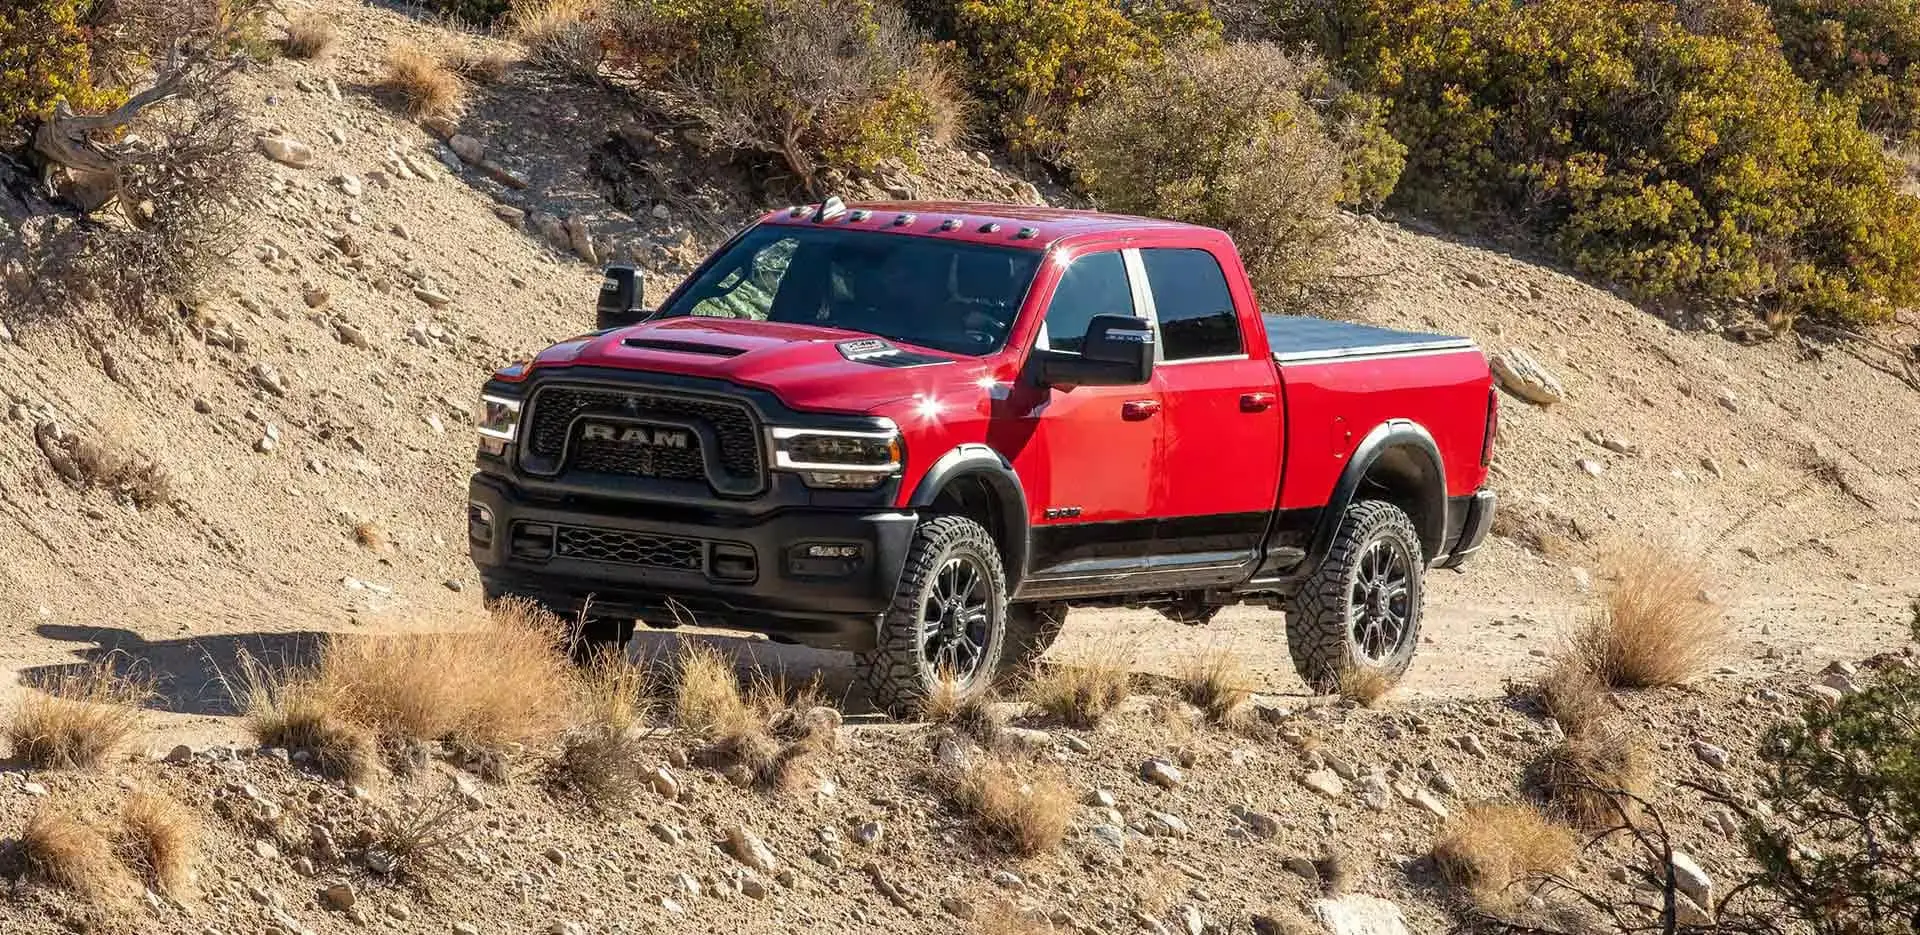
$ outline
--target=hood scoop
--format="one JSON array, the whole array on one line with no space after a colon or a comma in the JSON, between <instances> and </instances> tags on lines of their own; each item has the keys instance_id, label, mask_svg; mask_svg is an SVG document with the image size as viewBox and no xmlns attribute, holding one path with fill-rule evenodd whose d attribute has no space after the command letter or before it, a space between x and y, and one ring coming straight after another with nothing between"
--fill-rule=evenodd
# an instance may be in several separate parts
<instances>
[{"instance_id":1,"label":"hood scoop","mask_svg":"<svg viewBox=\"0 0 1920 935\"><path fill-rule=\"evenodd\" d=\"M724 357L737 357L744 353L744 349L696 342L666 339L633 337L625 339L621 345L629 348Z\"/></svg>"}]
</instances>

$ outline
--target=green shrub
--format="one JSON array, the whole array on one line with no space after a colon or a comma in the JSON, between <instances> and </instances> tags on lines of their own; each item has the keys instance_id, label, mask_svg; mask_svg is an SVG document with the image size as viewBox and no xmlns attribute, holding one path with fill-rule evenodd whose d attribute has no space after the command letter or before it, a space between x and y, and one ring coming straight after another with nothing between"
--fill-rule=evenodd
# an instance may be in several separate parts
<instances>
[{"instance_id":1,"label":"green shrub","mask_svg":"<svg viewBox=\"0 0 1920 935\"><path fill-rule=\"evenodd\" d=\"M1789 62L1804 79L1845 96L1857 104L1862 125L1893 136L1920 140L1920 0L1766 0Z\"/></svg>"},{"instance_id":2,"label":"green shrub","mask_svg":"<svg viewBox=\"0 0 1920 935\"><path fill-rule=\"evenodd\" d=\"M453 18L475 24L489 24L507 14L514 5L513 0L426 0L429 5Z\"/></svg>"},{"instance_id":3,"label":"green shrub","mask_svg":"<svg viewBox=\"0 0 1920 935\"><path fill-rule=\"evenodd\" d=\"M1378 118L1342 95L1345 108L1320 114L1307 101L1327 86L1324 71L1317 62L1291 57L1270 44L1236 43L1219 46L1180 48L1160 64L1136 63L1112 89L1077 113L1067 130L1067 160L1086 189L1104 209L1165 217L1225 229L1234 236L1261 297L1273 311L1299 305L1310 285L1324 278L1338 245L1336 207L1342 198L1375 200L1389 190L1398 171L1396 144L1379 132ZM1352 142L1372 138L1372 146Z\"/></svg>"},{"instance_id":4,"label":"green shrub","mask_svg":"<svg viewBox=\"0 0 1920 935\"><path fill-rule=\"evenodd\" d=\"M1799 718L1772 733L1763 749L1769 766L1760 794L1775 816L1747 823L1747 845L1761 869L1746 885L1768 904L1762 914L1801 922L1818 935L1888 935L1911 932L1912 920L1920 917L1920 771L1920 674L1896 670L1862 692L1830 706L1815 703Z\"/></svg>"},{"instance_id":5,"label":"green shrub","mask_svg":"<svg viewBox=\"0 0 1920 935\"><path fill-rule=\"evenodd\" d=\"M1112 86L1132 66L1157 64L1169 46L1179 41L1217 38L1221 25L1198 0L922 0L915 10L941 34L954 37L973 62L975 90L991 106L998 122L997 130L1015 151L1049 158L1059 155L1067 122L1077 110Z\"/></svg>"},{"instance_id":6,"label":"green shrub","mask_svg":"<svg viewBox=\"0 0 1920 935\"><path fill-rule=\"evenodd\" d=\"M1897 172L1846 106L1815 95L1787 66L1763 10L1750 0L1592 2L1588 0L1278 0L1274 19L1286 38L1316 42L1354 85L1389 100L1388 129L1409 151L1394 203L1450 221L1529 229L1578 269L1653 300L1674 296L1759 302L1784 319L1805 314L1852 322L1877 322L1920 297L1920 200L1897 192Z\"/></svg>"},{"instance_id":7,"label":"green shrub","mask_svg":"<svg viewBox=\"0 0 1920 935\"><path fill-rule=\"evenodd\" d=\"M90 37L88 17L94 5L93 0L18 0L0 11L0 129L46 118L58 102L65 99L76 112L88 112L118 105L124 93L109 82L99 82L95 67L95 52Z\"/></svg>"},{"instance_id":8,"label":"green shrub","mask_svg":"<svg viewBox=\"0 0 1920 935\"><path fill-rule=\"evenodd\" d=\"M953 110L953 102L933 99L946 85L916 77L937 68L931 52L909 25L899 7L870 0L631 0L615 15L614 58L621 65L668 82L687 111L702 121L720 145L775 153L804 185L812 189L823 170L872 170L892 160L916 166L916 141L936 131L942 114Z\"/></svg>"}]
</instances>

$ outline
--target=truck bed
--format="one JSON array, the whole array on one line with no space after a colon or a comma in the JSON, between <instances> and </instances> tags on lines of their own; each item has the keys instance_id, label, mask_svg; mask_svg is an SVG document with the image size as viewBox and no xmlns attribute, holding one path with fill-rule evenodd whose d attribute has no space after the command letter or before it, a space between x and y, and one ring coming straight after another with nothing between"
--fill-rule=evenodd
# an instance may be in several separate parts
<instances>
[{"instance_id":1,"label":"truck bed","mask_svg":"<svg viewBox=\"0 0 1920 935\"><path fill-rule=\"evenodd\" d=\"M1474 345L1466 338L1436 334L1409 332L1362 324L1300 316L1264 315L1263 320L1273 358L1282 364L1406 353L1472 349Z\"/></svg>"}]
</instances>

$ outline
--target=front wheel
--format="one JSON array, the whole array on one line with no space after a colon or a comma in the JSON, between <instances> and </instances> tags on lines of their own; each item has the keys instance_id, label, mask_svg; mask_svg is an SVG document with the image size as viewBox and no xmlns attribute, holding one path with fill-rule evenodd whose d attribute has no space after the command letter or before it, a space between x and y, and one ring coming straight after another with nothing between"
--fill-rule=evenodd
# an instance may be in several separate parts
<instances>
[{"instance_id":1,"label":"front wheel","mask_svg":"<svg viewBox=\"0 0 1920 935\"><path fill-rule=\"evenodd\" d=\"M862 677L874 705L901 717L915 713L939 682L950 679L962 698L989 691L1002 665L1007 643L1007 585L998 549L988 532L975 521L960 516L940 516L917 527L892 602L880 625L877 647L859 658Z\"/></svg>"},{"instance_id":2,"label":"front wheel","mask_svg":"<svg viewBox=\"0 0 1920 935\"><path fill-rule=\"evenodd\" d=\"M1321 692L1338 691L1343 678L1358 675L1396 682L1410 665L1417 646L1422 605L1422 572L1424 565L1419 538L1409 518L1399 507L1384 501L1371 500L1354 503L1343 514L1331 550L1293 598L1286 612L1287 645L1297 671L1306 684Z\"/></svg>"}]
</instances>

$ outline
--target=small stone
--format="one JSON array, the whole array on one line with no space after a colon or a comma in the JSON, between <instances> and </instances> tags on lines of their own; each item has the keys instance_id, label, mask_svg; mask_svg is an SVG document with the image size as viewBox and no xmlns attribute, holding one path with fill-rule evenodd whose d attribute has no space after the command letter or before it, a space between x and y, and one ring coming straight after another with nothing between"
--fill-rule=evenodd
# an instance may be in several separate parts
<instances>
[{"instance_id":1,"label":"small stone","mask_svg":"<svg viewBox=\"0 0 1920 935\"><path fill-rule=\"evenodd\" d=\"M1260 812L1247 811L1238 816L1256 838L1270 839L1278 835L1280 828L1279 822L1270 815Z\"/></svg>"},{"instance_id":2,"label":"small stone","mask_svg":"<svg viewBox=\"0 0 1920 935\"><path fill-rule=\"evenodd\" d=\"M472 136L463 134L457 134L448 139L448 145L462 161L471 164L478 164L484 160L486 153L486 146L482 141Z\"/></svg>"},{"instance_id":3,"label":"small stone","mask_svg":"<svg viewBox=\"0 0 1920 935\"><path fill-rule=\"evenodd\" d=\"M1715 478L1724 478L1724 473L1719 461L1710 456L1700 458L1700 467Z\"/></svg>"},{"instance_id":4,"label":"small stone","mask_svg":"<svg viewBox=\"0 0 1920 935\"><path fill-rule=\"evenodd\" d=\"M308 307L312 309L319 309L329 305L331 297L329 290L322 286L312 286L303 290L303 298Z\"/></svg>"},{"instance_id":5,"label":"small stone","mask_svg":"<svg viewBox=\"0 0 1920 935\"><path fill-rule=\"evenodd\" d=\"M656 203L652 208L650 213L653 218L659 220L668 220L671 216L671 210L665 203Z\"/></svg>"},{"instance_id":6,"label":"small stone","mask_svg":"<svg viewBox=\"0 0 1920 935\"><path fill-rule=\"evenodd\" d=\"M358 327L350 323L342 321L334 321L333 326L336 338L339 342L356 348L367 349L371 346L370 340L364 331Z\"/></svg>"},{"instance_id":7,"label":"small stone","mask_svg":"<svg viewBox=\"0 0 1920 935\"><path fill-rule=\"evenodd\" d=\"M1604 473L1606 469L1604 465L1590 459L1583 458L1576 461L1576 466L1589 475L1597 477Z\"/></svg>"},{"instance_id":8,"label":"small stone","mask_svg":"<svg viewBox=\"0 0 1920 935\"><path fill-rule=\"evenodd\" d=\"M351 174L343 174L334 180L343 193L350 198L361 198L364 188L362 181L358 176Z\"/></svg>"},{"instance_id":9,"label":"small stone","mask_svg":"<svg viewBox=\"0 0 1920 935\"><path fill-rule=\"evenodd\" d=\"M749 867L770 874L779 868L779 860L766 843L755 834L742 826L734 825L727 831L727 841L729 853L737 860Z\"/></svg>"},{"instance_id":10,"label":"small stone","mask_svg":"<svg viewBox=\"0 0 1920 935\"><path fill-rule=\"evenodd\" d=\"M1174 789L1184 784L1184 777L1180 769L1168 761L1157 758L1150 758L1142 763L1140 770L1140 777L1148 782L1166 789Z\"/></svg>"},{"instance_id":11,"label":"small stone","mask_svg":"<svg viewBox=\"0 0 1920 935\"><path fill-rule=\"evenodd\" d=\"M1840 691L1827 685L1815 684L1808 687L1807 691L1817 699L1829 705L1837 705L1846 696Z\"/></svg>"},{"instance_id":12,"label":"small stone","mask_svg":"<svg viewBox=\"0 0 1920 935\"><path fill-rule=\"evenodd\" d=\"M263 840L256 840L253 844L253 852L262 859L276 859L280 856L276 846L270 842Z\"/></svg>"},{"instance_id":13,"label":"small stone","mask_svg":"<svg viewBox=\"0 0 1920 935\"><path fill-rule=\"evenodd\" d=\"M680 785L676 777L664 766L657 766L647 774L647 781L649 786L656 794L668 799L677 799L680 794Z\"/></svg>"},{"instance_id":14,"label":"small stone","mask_svg":"<svg viewBox=\"0 0 1920 935\"><path fill-rule=\"evenodd\" d=\"M1716 393L1715 400L1721 407L1731 412L1739 413L1740 405L1738 397L1729 389L1721 388Z\"/></svg>"},{"instance_id":15,"label":"small stone","mask_svg":"<svg viewBox=\"0 0 1920 935\"><path fill-rule=\"evenodd\" d=\"M1025 884L1024 879L1014 872L1006 870L997 870L990 877L991 881L997 886L1003 889L1016 890L1024 888Z\"/></svg>"},{"instance_id":16,"label":"small stone","mask_svg":"<svg viewBox=\"0 0 1920 935\"><path fill-rule=\"evenodd\" d=\"M260 149L268 158L294 168L305 168L312 164L314 157L312 149L306 144L290 137L278 136L268 136L259 138L258 144Z\"/></svg>"},{"instance_id":17,"label":"small stone","mask_svg":"<svg viewBox=\"0 0 1920 935\"><path fill-rule=\"evenodd\" d=\"M855 828L851 836L855 843L865 847L871 847L879 843L884 835L884 828L882 824L876 821L868 821Z\"/></svg>"},{"instance_id":18,"label":"small stone","mask_svg":"<svg viewBox=\"0 0 1920 935\"><path fill-rule=\"evenodd\" d=\"M1415 789L1412 798L1413 803L1437 817L1443 819L1447 818L1449 814L1448 808L1430 792L1424 789Z\"/></svg>"},{"instance_id":19,"label":"small stone","mask_svg":"<svg viewBox=\"0 0 1920 935\"><path fill-rule=\"evenodd\" d=\"M1061 736L1064 744L1071 752L1082 755L1092 754L1093 750L1092 744L1083 738L1070 734L1066 734Z\"/></svg>"},{"instance_id":20,"label":"small stone","mask_svg":"<svg viewBox=\"0 0 1920 935\"><path fill-rule=\"evenodd\" d=\"M46 786L37 782L29 781L23 783L22 790L27 796L44 797L48 795L49 791Z\"/></svg>"},{"instance_id":21,"label":"small stone","mask_svg":"<svg viewBox=\"0 0 1920 935\"><path fill-rule=\"evenodd\" d=\"M451 304L452 299L443 293L425 286L416 286L413 291L415 297L430 306L436 308L443 308Z\"/></svg>"},{"instance_id":22,"label":"small stone","mask_svg":"<svg viewBox=\"0 0 1920 935\"><path fill-rule=\"evenodd\" d=\"M1671 862L1677 887L1695 902L1704 906L1713 905L1713 884L1711 879L1691 856L1675 849L1671 856Z\"/></svg>"},{"instance_id":23,"label":"small stone","mask_svg":"<svg viewBox=\"0 0 1920 935\"><path fill-rule=\"evenodd\" d=\"M272 364L264 361L254 363L251 372L257 385L274 396L284 397L287 392L287 386L284 378Z\"/></svg>"},{"instance_id":24,"label":"small stone","mask_svg":"<svg viewBox=\"0 0 1920 935\"><path fill-rule=\"evenodd\" d=\"M192 763L194 755L193 747L184 744L173 747L161 762L172 765L182 765Z\"/></svg>"},{"instance_id":25,"label":"small stone","mask_svg":"<svg viewBox=\"0 0 1920 935\"><path fill-rule=\"evenodd\" d=\"M1723 748L1703 741L1695 740L1692 744L1693 751L1700 760L1716 769L1725 769L1729 761L1729 752Z\"/></svg>"},{"instance_id":26,"label":"small stone","mask_svg":"<svg viewBox=\"0 0 1920 935\"><path fill-rule=\"evenodd\" d=\"M1329 798L1339 798L1345 794L1345 784L1338 775L1329 769L1321 769L1309 773L1301 779L1302 783L1314 791Z\"/></svg>"},{"instance_id":27,"label":"small stone","mask_svg":"<svg viewBox=\"0 0 1920 935\"><path fill-rule=\"evenodd\" d=\"M1460 745L1464 751L1481 758L1489 757L1489 752L1477 734L1465 734L1460 739Z\"/></svg>"},{"instance_id":28,"label":"small stone","mask_svg":"<svg viewBox=\"0 0 1920 935\"><path fill-rule=\"evenodd\" d=\"M1143 819L1144 829L1147 833L1162 836L1187 837L1191 834L1190 826L1176 815L1151 809L1145 809Z\"/></svg>"},{"instance_id":29,"label":"small stone","mask_svg":"<svg viewBox=\"0 0 1920 935\"><path fill-rule=\"evenodd\" d=\"M669 845L677 845L683 842L683 837L677 828L661 823L654 823L649 829L656 838Z\"/></svg>"},{"instance_id":30,"label":"small stone","mask_svg":"<svg viewBox=\"0 0 1920 935\"><path fill-rule=\"evenodd\" d=\"M940 904L943 910L958 920L969 921L975 917L976 911L973 905L965 899L954 896L942 897Z\"/></svg>"},{"instance_id":31,"label":"small stone","mask_svg":"<svg viewBox=\"0 0 1920 935\"><path fill-rule=\"evenodd\" d=\"M1115 808L1116 800L1112 792L1102 789L1097 789L1087 795L1085 803L1098 808L1107 809Z\"/></svg>"},{"instance_id":32,"label":"small stone","mask_svg":"<svg viewBox=\"0 0 1920 935\"><path fill-rule=\"evenodd\" d=\"M387 905L387 913L393 918L400 921L408 921L411 915L410 911L404 904L396 903L391 903Z\"/></svg>"},{"instance_id":33,"label":"small stone","mask_svg":"<svg viewBox=\"0 0 1920 935\"><path fill-rule=\"evenodd\" d=\"M357 901L357 895L351 883L343 882L330 885L322 891L322 900L326 907L334 911L344 912L354 907Z\"/></svg>"}]
</instances>

